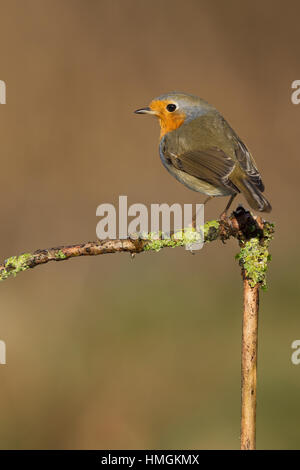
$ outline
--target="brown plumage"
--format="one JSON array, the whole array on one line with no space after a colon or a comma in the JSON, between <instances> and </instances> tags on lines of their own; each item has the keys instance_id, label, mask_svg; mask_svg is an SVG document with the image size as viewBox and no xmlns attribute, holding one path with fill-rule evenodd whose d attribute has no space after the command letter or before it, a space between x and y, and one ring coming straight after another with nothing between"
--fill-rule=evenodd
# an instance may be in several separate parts
<instances>
[{"instance_id":1,"label":"brown plumage","mask_svg":"<svg viewBox=\"0 0 300 470\"><path fill-rule=\"evenodd\" d=\"M143 108L135 112L139 114L151 114L158 117L161 125L160 155L162 162L168 171L178 180L191 189L212 197L217 196L231 196L230 202L224 210L227 211L231 202L239 192L243 193L250 207L257 211L271 212L271 205L263 195L264 187L261 177L253 157L234 131L216 109L198 97L181 93L170 93L153 100L148 108Z\"/></svg>"}]
</instances>

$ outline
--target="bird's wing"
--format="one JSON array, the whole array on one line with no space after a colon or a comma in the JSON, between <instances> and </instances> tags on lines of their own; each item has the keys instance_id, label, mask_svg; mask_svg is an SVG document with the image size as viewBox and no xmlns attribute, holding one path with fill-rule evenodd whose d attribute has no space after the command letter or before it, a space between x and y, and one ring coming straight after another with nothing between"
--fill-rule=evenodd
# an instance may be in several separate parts
<instances>
[{"instance_id":1,"label":"bird's wing","mask_svg":"<svg viewBox=\"0 0 300 470\"><path fill-rule=\"evenodd\" d=\"M264 192L264 185L261 178L260 174L257 168L254 160L247 148L240 139L236 135L235 144L235 154L238 162L240 166L244 171L250 180L260 191Z\"/></svg>"},{"instance_id":2,"label":"bird's wing","mask_svg":"<svg viewBox=\"0 0 300 470\"><path fill-rule=\"evenodd\" d=\"M223 185L232 189L236 192L239 192L238 188L227 178L234 167L234 163L221 149L212 147L211 149L187 151L179 154L176 154L170 151L165 152L165 157L168 163L173 165L177 169L185 172L188 174L205 181L217 187Z\"/></svg>"}]
</instances>

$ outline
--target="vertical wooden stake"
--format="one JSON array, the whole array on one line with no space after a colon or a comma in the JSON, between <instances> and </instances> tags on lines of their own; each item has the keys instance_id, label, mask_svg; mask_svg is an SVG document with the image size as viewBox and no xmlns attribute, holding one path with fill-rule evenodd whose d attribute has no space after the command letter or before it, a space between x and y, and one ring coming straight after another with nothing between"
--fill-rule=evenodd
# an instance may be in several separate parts
<instances>
[{"instance_id":1,"label":"vertical wooden stake","mask_svg":"<svg viewBox=\"0 0 300 470\"><path fill-rule=\"evenodd\" d=\"M255 450L256 446L256 390L257 368L258 323L259 299L259 284L253 287L250 286L248 281L243 274L244 292L244 304L243 321L242 344L242 375L241 379L242 397L241 422L241 450Z\"/></svg>"}]
</instances>

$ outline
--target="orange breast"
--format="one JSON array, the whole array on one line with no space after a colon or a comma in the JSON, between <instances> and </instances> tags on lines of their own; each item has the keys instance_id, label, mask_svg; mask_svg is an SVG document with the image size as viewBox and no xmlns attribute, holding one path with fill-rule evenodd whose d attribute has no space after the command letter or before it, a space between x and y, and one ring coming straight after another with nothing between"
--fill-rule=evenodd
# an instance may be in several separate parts
<instances>
[{"instance_id":1,"label":"orange breast","mask_svg":"<svg viewBox=\"0 0 300 470\"><path fill-rule=\"evenodd\" d=\"M157 113L156 114L159 119L161 129L160 138L161 138L167 133L180 127L184 123L186 115L183 112L175 111L171 113L167 111L166 106L171 102L167 100L163 100L161 101L157 100L150 103L150 108Z\"/></svg>"}]
</instances>

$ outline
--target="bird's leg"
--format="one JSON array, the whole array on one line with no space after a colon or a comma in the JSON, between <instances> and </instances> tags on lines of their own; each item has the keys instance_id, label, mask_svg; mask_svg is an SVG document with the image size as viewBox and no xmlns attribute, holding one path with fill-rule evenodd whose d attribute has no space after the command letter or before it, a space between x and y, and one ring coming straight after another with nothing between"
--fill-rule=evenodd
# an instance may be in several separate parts
<instances>
[{"instance_id":1,"label":"bird's leg","mask_svg":"<svg viewBox=\"0 0 300 470\"><path fill-rule=\"evenodd\" d=\"M196 220L198 212L196 212L192 219L192 228L196 229ZM204 206L209 200L210 200L214 197L212 196L208 196L203 203Z\"/></svg>"},{"instance_id":2,"label":"bird's leg","mask_svg":"<svg viewBox=\"0 0 300 470\"><path fill-rule=\"evenodd\" d=\"M204 206L209 200L213 199L214 196L208 196L203 203Z\"/></svg>"},{"instance_id":3,"label":"bird's leg","mask_svg":"<svg viewBox=\"0 0 300 470\"><path fill-rule=\"evenodd\" d=\"M227 217L227 212L229 209L233 201L237 194L233 194L230 198L228 203L225 208L225 210L221 213L220 218L221 220L225 220Z\"/></svg>"}]
</instances>

